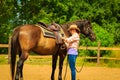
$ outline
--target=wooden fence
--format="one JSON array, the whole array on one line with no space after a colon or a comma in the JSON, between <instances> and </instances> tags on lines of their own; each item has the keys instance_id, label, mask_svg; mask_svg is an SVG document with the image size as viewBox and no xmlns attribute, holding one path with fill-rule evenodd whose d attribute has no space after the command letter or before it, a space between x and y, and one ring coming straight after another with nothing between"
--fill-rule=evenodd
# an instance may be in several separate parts
<instances>
[{"instance_id":1,"label":"wooden fence","mask_svg":"<svg viewBox=\"0 0 120 80\"><path fill-rule=\"evenodd\" d=\"M120 50L120 48L114 47L100 47L100 41L98 41L98 46L96 47L79 47L79 49L86 50L97 50L98 51L97 56L98 57L88 57L88 59L97 59L97 64L101 63L100 62L100 59L104 59L115 60L120 60L120 58L110 58L100 57L100 51L103 50L111 50L109 51L114 50Z\"/></svg>"},{"instance_id":2,"label":"wooden fence","mask_svg":"<svg viewBox=\"0 0 120 80\"><path fill-rule=\"evenodd\" d=\"M120 60L120 58L110 58L100 57L100 51L103 50L120 50L120 48L116 47L100 47L100 42L99 40L98 45L97 47L87 47L81 46L77 49L84 50L97 50L98 52L96 57L85 57L88 59L97 59L97 64L101 63L100 62L100 59L104 59L115 60ZM0 48L8 48L8 54L10 53L9 46L10 48L9 44L0 44ZM10 55L8 55L8 58L9 58Z\"/></svg>"}]
</instances>

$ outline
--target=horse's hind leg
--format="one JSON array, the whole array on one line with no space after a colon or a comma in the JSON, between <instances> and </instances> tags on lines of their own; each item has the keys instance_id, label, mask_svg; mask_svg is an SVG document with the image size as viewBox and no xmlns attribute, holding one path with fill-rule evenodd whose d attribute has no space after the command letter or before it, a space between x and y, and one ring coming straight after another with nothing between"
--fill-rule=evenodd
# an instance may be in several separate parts
<instances>
[{"instance_id":1,"label":"horse's hind leg","mask_svg":"<svg viewBox=\"0 0 120 80\"><path fill-rule=\"evenodd\" d=\"M20 80L23 80L23 64L24 66L23 62L20 68ZM20 59L21 56L21 52L20 50L19 57Z\"/></svg>"},{"instance_id":2,"label":"horse's hind leg","mask_svg":"<svg viewBox=\"0 0 120 80\"><path fill-rule=\"evenodd\" d=\"M22 64L20 68L20 80L23 80L23 65L25 64Z\"/></svg>"},{"instance_id":3,"label":"horse's hind leg","mask_svg":"<svg viewBox=\"0 0 120 80\"><path fill-rule=\"evenodd\" d=\"M23 51L20 57L18 63L17 61L17 66L16 71L15 80L19 80L20 77L20 80L24 80L23 79L22 71L24 62L27 58L28 56L28 51Z\"/></svg>"}]
</instances>

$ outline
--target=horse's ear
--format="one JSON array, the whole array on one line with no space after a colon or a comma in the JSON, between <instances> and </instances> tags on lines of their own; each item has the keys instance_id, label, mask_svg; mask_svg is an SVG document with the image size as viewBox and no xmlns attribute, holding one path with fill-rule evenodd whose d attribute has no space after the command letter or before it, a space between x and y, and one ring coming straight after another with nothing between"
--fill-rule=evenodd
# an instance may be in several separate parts
<instances>
[{"instance_id":1,"label":"horse's ear","mask_svg":"<svg viewBox=\"0 0 120 80\"><path fill-rule=\"evenodd\" d=\"M88 20L83 21L86 23L84 24L90 24L92 23Z\"/></svg>"},{"instance_id":2,"label":"horse's ear","mask_svg":"<svg viewBox=\"0 0 120 80\"><path fill-rule=\"evenodd\" d=\"M86 18L85 21L88 21L89 24L91 24L91 18Z\"/></svg>"},{"instance_id":3,"label":"horse's ear","mask_svg":"<svg viewBox=\"0 0 120 80\"><path fill-rule=\"evenodd\" d=\"M89 24L91 24L91 20L89 19L87 20Z\"/></svg>"}]
</instances>

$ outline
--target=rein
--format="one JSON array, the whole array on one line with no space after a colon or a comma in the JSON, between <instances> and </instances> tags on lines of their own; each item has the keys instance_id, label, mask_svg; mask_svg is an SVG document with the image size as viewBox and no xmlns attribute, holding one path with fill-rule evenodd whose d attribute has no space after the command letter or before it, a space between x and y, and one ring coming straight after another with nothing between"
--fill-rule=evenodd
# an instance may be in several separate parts
<instances>
[{"instance_id":1,"label":"rein","mask_svg":"<svg viewBox=\"0 0 120 80\"><path fill-rule=\"evenodd\" d=\"M86 54L88 50L88 45L86 40L85 42L86 46L86 50L85 57L84 59L81 67L79 71L76 67L76 72L79 73L81 72L84 66L86 58ZM86 38L86 36L83 37Z\"/></svg>"}]
</instances>

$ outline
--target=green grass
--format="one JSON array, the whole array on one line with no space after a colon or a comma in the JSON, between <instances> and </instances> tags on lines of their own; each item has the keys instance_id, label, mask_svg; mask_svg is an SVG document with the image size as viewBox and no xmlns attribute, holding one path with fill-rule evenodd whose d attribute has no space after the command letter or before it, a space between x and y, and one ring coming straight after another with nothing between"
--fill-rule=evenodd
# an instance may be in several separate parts
<instances>
[{"instance_id":1,"label":"green grass","mask_svg":"<svg viewBox=\"0 0 120 80\"><path fill-rule=\"evenodd\" d=\"M92 61L91 62L85 61L87 60L79 57L78 57L76 62L76 66L82 66L84 63L84 66L94 66L107 67L115 67L120 68L120 64L119 66L120 62L120 61L114 60L100 60L100 64L98 66L97 63ZM52 59L50 58L28 58L25 62L25 64L36 65L51 65L52 63ZM0 65L8 64L8 60L7 55L0 55ZM64 62L64 65L66 65L67 57ZM58 66L59 62L59 60L57 63Z\"/></svg>"},{"instance_id":2,"label":"green grass","mask_svg":"<svg viewBox=\"0 0 120 80\"><path fill-rule=\"evenodd\" d=\"M0 55L0 65L7 64L8 63L8 59L7 55Z\"/></svg>"}]
</instances>

